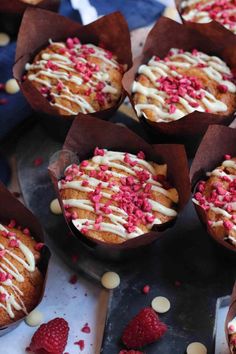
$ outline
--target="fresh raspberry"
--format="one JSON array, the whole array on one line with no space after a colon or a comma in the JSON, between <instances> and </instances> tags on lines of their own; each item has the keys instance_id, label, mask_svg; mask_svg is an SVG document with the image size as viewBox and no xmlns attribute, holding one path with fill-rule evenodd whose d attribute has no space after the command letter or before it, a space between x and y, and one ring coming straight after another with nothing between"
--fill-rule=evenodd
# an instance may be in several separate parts
<instances>
[{"instance_id":1,"label":"fresh raspberry","mask_svg":"<svg viewBox=\"0 0 236 354\"><path fill-rule=\"evenodd\" d=\"M141 310L129 323L126 327L123 333L122 338L123 343L129 348L139 348L156 341L164 335L167 330L167 326L159 320L158 316L153 309L148 307Z\"/></svg>"},{"instance_id":2,"label":"fresh raspberry","mask_svg":"<svg viewBox=\"0 0 236 354\"><path fill-rule=\"evenodd\" d=\"M68 323L62 318L56 318L46 323L42 324L33 335L29 348L32 352L36 353L40 352L54 354L62 354L66 346L68 337L69 329Z\"/></svg>"}]
</instances>

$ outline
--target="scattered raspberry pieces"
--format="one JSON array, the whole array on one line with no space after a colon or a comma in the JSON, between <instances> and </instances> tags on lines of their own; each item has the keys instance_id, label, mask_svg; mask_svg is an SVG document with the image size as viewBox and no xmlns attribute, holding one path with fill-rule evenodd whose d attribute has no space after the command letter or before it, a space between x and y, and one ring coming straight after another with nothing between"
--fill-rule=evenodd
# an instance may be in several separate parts
<instances>
[{"instance_id":1,"label":"scattered raspberry pieces","mask_svg":"<svg viewBox=\"0 0 236 354\"><path fill-rule=\"evenodd\" d=\"M130 322L125 329L122 336L122 342L129 348L139 348L152 343L158 340L164 335L167 330L167 326L159 320L158 316L153 309L148 307L141 310Z\"/></svg>"},{"instance_id":2,"label":"scattered raspberry pieces","mask_svg":"<svg viewBox=\"0 0 236 354\"><path fill-rule=\"evenodd\" d=\"M228 91L228 87L225 85L222 84L218 85L218 90L222 93L226 93Z\"/></svg>"},{"instance_id":3,"label":"scattered raspberry pieces","mask_svg":"<svg viewBox=\"0 0 236 354\"><path fill-rule=\"evenodd\" d=\"M203 12L207 12L209 16L212 20L215 20L225 26L229 25L227 26L230 30L234 28L235 17L234 12L235 7L235 3L230 1L224 0L217 0L219 1L205 2L200 3L202 2L197 3L196 8L199 11Z\"/></svg>"},{"instance_id":4,"label":"scattered raspberry pieces","mask_svg":"<svg viewBox=\"0 0 236 354\"><path fill-rule=\"evenodd\" d=\"M16 192L12 192L12 194L13 194L15 198L19 198L21 195L21 193L14 191Z\"/></svg>"},{"instance_id":5,"label":"scattered raspberry pieces","mask_svg":"<svg viewBox=\"0 0 236 354\"><path fill-rule=\"evenodd\" d=\"M76 284L78 279L78 276L75 274L74 274L70 277L69 282L72 284Z\"/></svg>"},{"instance_id":6,"label":"scattered raspberry pieces","mask_svg":"<svg viewBox=\"0 0 236 354\"><path fill-rule=\"evenodd\" d=\"M1 250L0 251L0 259L3 258L6 252L7 251L3 249Z\"/></svg>"},{"instance_id":7,"label":"scattered raspberry pieces","mask_svg":"<svg viewBox=\"0 0 236 354\"><path fill-rule=\"evenodd\" d=\"M74 342L74 344L79 346L80 349L82 352L85 347L85 345L84 340L80 340L76 342Z\"/></svg>"},{"instance_id":8,"label":"scattered raspberry pieces","mask_svg":"<svg viewBox=\"0 0 236 354\"><path fill-rule=\"evenodd\" d=\"M156 80L159 84L159 90L166 92L168 96L165 100L168 105L169 103L169 113L174 114L177 108L175 104L180 101L180 97L185 97L186 95L194 100L189 102L192 107L198 107L199 105L196 100L202 99L204 97L205 93L201 90L203 87L201 83L197 78L192 76L183 75L179 77L166 76L162 76ZM168 57L165 59L169 60Z\"/></svg>"},{"instance_id":9,"label":"scattered raspberry pieces","mask_svg":"<svg viewBox=\"0 0 236 354\"><path fill-rule=\"evenodd\" d=\"M19 246L19 241L16 239L11 239L8 244L9 247L14 248L18 248Z\"/></svg>"},{"instance_id":10,"label":"scattered raspberry pieces","mask_svg":"<svg viewBox=\"0 0 236 354\"><path fill-rule=\"evenodd\" d=\"M142 290L142 291L144 294L148 294L150 291L150 286L149 285L145 285Z\"/></svg>"},{"instance_id":11,"label":"scattered raspberry pieces","mask_svg":"<svg viewBox=\"0 0 236 354\"><path fill-rule=\"evenodd\" d=\"M30 344L29 349L35 353L39 351L45 351L52 354L62 354L66 346L68 338L69 328L67 321L62 318L56 318L46 323L41 325L34 334Z\"/></svg>"},{"instance_id":12,"label":"scattered raspberry pieces","mask_svg":"<svg viewBox=\"0 0 236 354\"><path fill-rule=\"evenodd\" d=\"M143 159L144 160L145 159L145 155L143 151L139 151L141 152L138 152L137 156L139 159Z\"/></svg>"},{"instance_id":13,"label":"scattered raspberry pieces","mask_svg":"<svg viewBox=\"0 0 236 354\"><path fill-rule=\"evenodd\" d=\"M44 243L38 242L40 243L37 243L34 247L34 248L36 251L40 251L44 246Z\"/></svg>"},{"instance_id":14,"label":"scattered raspberry pieces","mask_svg":"<svg viewBox=\"0 0 236 354\"><path fill-rule=\"evenodd\" d=\"M0 283L5 282L7 279L7 273L3 272L0 272Z\"/></svg>"},{"instance_id":15,"label":"scattered raspberry pieces","mask_svg":"<svg viewBox=\"0 0 236 354\"><path fill-rule=\"evenodd\" d=\"M181 282L177 280L176 280L174 284L176 287L180 287L181 286Z\"/></svg>"},{"instance_id":16,"label":"scattered raspberry pieces","mask_svg":"<svg viewBox=\"0 0 236 354\"><path fill-rule=\"evenodd\" d=\"M57 90L60 92L63 90L64 86L62 82L60 80L57 85Z\"/></svg>"},{"instance_id":17,"label":"scattered raspberry pieces","mask_svg":"<svg viewBox=\"0 0 236 354\"><path fill-rule=\"evenodd\" d=\"M73 263L76 263L78 261L79 257L79 256L75 254L71 256L71 259Z\"/></svg>"},{"instance_id":18,"label":"scattered raspberry pieces","mask_svg":"<svg viewBox=\"0 0 236 354\"><path fill-rule=\"evenodd\" d=\"M231 159L231 155L227 154L225 154L224 157L225 160L230 160Z\"/></svg>"},{"instance_id":19,"label":"scattered raspberry pieces","mask_svg":"<svg viewBox=\"0 0 236 354\"><path fill-rule=\"evenodd\" d=\"M30 236L30 230L28 228L24 228L23 230L23 234L29 236Z\"/></svg>"},{"instance_id":20,"label":"scattered raspberry pieces","mask_svg":"<svg viewBox=\"0 0 236 354\"><path fill-rule=\"evenodd\" d=\"M231 230L234 226L234 225L231 221L227 220L225 220L224 222L223 220L223 225L227 230Z\"/></svg>"},{"instance_id":21,"label":"scattered raspberry pieces","mask_svg":"<svg viewBox=\"0 0 236 354\"><path fill-rule=\"evenodd\" d=\"M88 334L92 331L91 330L88 324L89 323L86 323L81 330L81 332Z\"/></svg>"},{"instance_id":22,"label":"scattered raspberry pieces","mask_svg":"<svg viewBox=\"0 0 236 354\"><path fill-rule=\"evenodd\" d=\"M228 328L228 330L232 332L233 331L235 331L235 327L232 325L231 324Z\"/></svg>"},{"instance_id":23,"label":"scattered raspberry pieces","mask_svg":"<svg viewBox=\"0 0 236 354\"><path fill-rule=\"evenodd\" d=\"M86 227L82 227L80 231L82 232L80 233L87 234L88 230L88 228Z\"/></svg>"},{"instance_id":24,"label":"scattered raspberry pieces","mask_svg":"<svg viewBox=\"0 0 236 354\"><path fill-rule=\"evenodd\" d=\"M6 294L2 293L0 293L0 302L5 302L6 300Z\"/></svg>"},{"instance_id":25,"label":"scattered raspberry pieces","mask_svg":"<svg viewBox=\"0 0 236 354\"><path fill-rule=\"evenodd\" d=\"M81 167L85 167L89 165L87 164L89 164L87 160L83 160L85 161L82 161L80 165Z\"/></svg>"},{"instance_id":26,"label":"scattered raspberry pieces","mask_svg":"<svg viewBox=\"0 0 236 354\"><path fill-rule=\"evenodd\" d=\"M11 222L8 224L9 229L10 228L15 228L16 226L16 220L13 219L9 221Z\"/></svg>"},{"instance_id":27,"label":"scattered raspberry pieces","mask_svg":"<svg viewBox=\"0 0 236 354\"><path fill-rule=\"evenodd\" d=\"M8 103L8 100L5 98L1 98L0 101L0 105L4 105Z\"/></svg>"},{"instance_id":28,"label":"scattered raspberry pieces","mask_svg":"<svg viewBox=\"0 0 236 354\"><path fill-rule=\"evenodd\" d=\"M177 109L175 105L171 104L170 104L169 108L169 112L170 114L174 114L176 110Z\"/></svg>"},{"instance_id":29,"label":"scattered raspberry pieces","mask_svg":"<svg viewBox=\"0 0 236 354\"><path fill-rule=\"evenodd\" d=\"M133 350L122 350L118 353L121 354L144 354L144 352Z\"/></svg>"},{"instance_id":30,"label":"scattered raspberry pieces","mask_svg":"<svg viewBox=\"0 0 236 354\"><path fill-rule=\"evenodd\" d=\"M42 157L39 157L35 158L33 162L35 167L37 167L41 165L42 165L43 161L43 158Z\"/></svg>"},{"instance_id":31,"label":"scattered raspberry pieces","mask_svg":"<svg viewBox=\"0 0 236 354\"><path fill-rule=\"evenodd\" d=\"M54 71L58 70L58 66L50 60L48 60L48 61L45 66L46 66L47 69L52 69L50 70Z\"/></svg>"}]
</instances>

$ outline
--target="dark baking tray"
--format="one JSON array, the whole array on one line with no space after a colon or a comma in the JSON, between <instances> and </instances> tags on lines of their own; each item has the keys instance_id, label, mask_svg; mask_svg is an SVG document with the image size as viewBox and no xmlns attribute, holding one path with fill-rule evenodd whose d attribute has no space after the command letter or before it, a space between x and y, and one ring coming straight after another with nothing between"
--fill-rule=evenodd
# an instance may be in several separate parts
<instances>
[{"instance_id":1,"label":"dark baking tray","mask_svg":"<svg viewBox=\"0 0 236 354\"><path fill-rule=\"evenodd\" d=\"M171 310L166 314L160 316L170 329L161 341L146 348L145 354L179 354L184 353L188 344L193 341L203 342L208 347L208 353L214 353L214 344L213 335L215 319L215 308L217 298L230 294L234 283L236 270L236 259L232 255L215 244L209 237L203 229L193 208L191 201L177 221L175 227L165 232L165 236L146 249L141 256L121 263L115 263L102 261L91 256L87 250L76 240L68 235L68 229L62 217L52 215L49 209L50 202L55 196L46 169L48 161L52 154L61 149L61 144L48 137L40 125L35 125L20 139L17 149L18 174L23 196L27 206L39 217L47 232L49 241L65 261L77 271L81 271L98 281L105 270L113 270L119 273L121 277L121 286L111 293L101 353L106 354L118 354L122 346L120 342L121 333L128 321L142 308L149 305L154 297L160 295L168 297L171 302ZM142 135L139 124L117 113L113 120L124 123ZM44 163L38 167L34 167L33 160L39 156L44 158ZM149 284L152 288L148 295L142 294L141 290L145 284ZM78 256L78 261L74 262L70 259L74 255ZM180 282L180 286L176 286L176 281Z\"/></svg>"}]
</instances>

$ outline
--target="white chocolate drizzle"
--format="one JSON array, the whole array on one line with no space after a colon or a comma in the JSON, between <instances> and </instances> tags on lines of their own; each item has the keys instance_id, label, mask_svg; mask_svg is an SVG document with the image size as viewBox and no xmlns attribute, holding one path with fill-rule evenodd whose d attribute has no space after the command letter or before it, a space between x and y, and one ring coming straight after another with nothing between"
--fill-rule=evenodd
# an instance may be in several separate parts
<instances>
[{"instance_id":1,"label":"white chocolate drizzle","mask_svg":"<svg viewBox=\"0 0 236 354\"><path fill-rule=\"evenodd\" d=\"M0 258L0 272L6 275L8 274L12 277L0 283L0 295L2 294L6 296L5 300L0 302L0 307L4 309L12 319L15 317L14 310L18 311L22 311L27 315L27 310L25 306L23 301L24 295L22 291L17 287L16 283L20 283L24 282L24 277L13 263L12 264L11 257L24 267L28 272L34 272L35 268L35 259L33 254L31 250L21 241L13 235L7 238L10 240L17 240L18 245L18 249L22 252L23 257L18 256L14 251L14 247L12 250L5 248L1 242L0 245L0 251L5 251L4 255ZM8 234L9 230L0 223L0 232L2 231ZM8 288L12 289L10 294Z\"/></svg>"},{"instance_id":2,"label":"white chocolate drizzle","mask_svg":"<svg viewBox=\"0 0 236 354\"><path fill-rule=\"evenodd\" d=\"M215 81L220 86L232 93L236 93L236 85L229 79L232 74L228 66L219 58L215 56L210 56L199 51L193 52L183 52L176 48L172 48L167 57L162 60L153 56L146 65L141 65L138 70L138 74L143 75L149 80L154 87L147 87L145 84L138 81L134 81L132 87L132 93L144 95L147 99L144 103L135 98L135 109L139 117L143 115L148 118L144 110L151 110L155 115L155 121L160 122L167 122L177 120L194 111L215 113L226 112L228 108L226 104L216 97L200 84L199 87L194 89L195 95L190 97L187 91L182 93L178 91L174 94L164 91L161 85L160 79L167 78L171 78L188 81L192 78L182 74L178 70L182 68L186 70L195 67L207 76L211 80ZM171 96L175 96L178 101L168 102Z\"/></svg>"},{"instance_id":3,"label":"white chocolate drizzle","mask_svg":"<svg viewBox=\"0 0 236 354\"><path fill-rule=\"evenodd\" d=\"M86 227L87 230L95 230L95 220L86 220L83 218L79 218L79 210L89 211L106 218L110 221L101 221L96 231L112 233L126 239L134 238L144 233L141 227L137 225L132 232L128 232L124 225L128 222L129 215L123 208L118 205L109 205L110 213L105 213L101 210L107 203L112 201L120 190L120 181L117 183L117 178L121 179L130 176L133 178L134 183L140 183L136 174L143 171L148 174L147 179L142 188L147 184L149 184L150 191L156 192L164 196L169 199L174 203L178 203L178 192L173 188L165 189L160 182L153 179L156 174L156 170L152 164L132 154L128 154L134 165L129 164L124 162L126 154L122 152L109 151L104 149L104 155L93 156L86 165L81 164L71 181L59 181L58 186L59 190L71 189L87 193L92 193L97 187L101 188L100 195L102 199L100 202L100 210L98 214L95 209L94 204L92 201L83 197L80 199L67 199L63 198L63 203L66 208L78 208L78 217L72 219L73 224L80 230ZM177 216L176 210L165 206L161 202L154 200L149 196L147 200L151 207L150 211L143 213L146 215L152 217L154 212L173 218ZM107 182L102 181L98 178L89 175L90 171L100 171L100 166L107 166L107 170L104 171L104 175L110 175L111 178L116 178L116 183L110 185L110 180ZM155 224L161 224L162 222L158 216L154 215L152 222L147 224L150 229ZM162 169L166 176L166 165L162 165ZM65 173L71 170L72 165L67 167ZM75 179L79 175L79 180Z\"/></svg>"}]
</instances>

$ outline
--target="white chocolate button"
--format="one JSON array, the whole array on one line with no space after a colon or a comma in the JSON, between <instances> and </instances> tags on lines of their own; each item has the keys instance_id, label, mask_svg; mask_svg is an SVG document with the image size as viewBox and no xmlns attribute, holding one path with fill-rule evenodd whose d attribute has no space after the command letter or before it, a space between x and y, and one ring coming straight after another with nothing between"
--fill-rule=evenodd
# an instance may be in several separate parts
<instances>
[{"instance_id":1,"label":"white chocolate button","mask_svg":"<svg viewBox=\"0 0 236 354\"><path fill-rule=\"evenodd\" d=\"M57 215L62 214L61 206L60 205L58 199L55 199L51 201L50 205L50 209L52 213Z\"/></svg>"},{"instance_id":2,"label":"white chocolate button","mask_svg":"<svg viewBox=\"0 0 236 354\"><path fill-rule=\"evenodd\" d=\"M19 92L20 89L18 84L16 80L13 78L11 79L9 79L5 84L5 89L8 94L14 94L18 92Z\"/></svg>"},{"instance_id":3,"label":"white chocolate button","mask_svg":"<svg viewBox=\"0 0 236 354\"><path fill-rule=\"evenodd\" d=\"M202 343L198 342L194 342L190 344L189 344L186 351L187 353L188 354L207 354L207 348Z\"/></svg>"},{"instance_id":4,"label":"white chocolate button","mask_svg":"<svg viewBox=\"0 0 236 354\"><path fill-rule=\"evenodd\" d=\"M118 274L114 272L108 272L104 273L101 279L101 282L104 287L108 289L113 289L119 286L120 284L120 278Z\"/></svg>"},{"instance_id":5,"label":"white chocolate button","mask_svg":"<svg viewBox=\"0 0 236 354\"><path fill-rule=\"evenodd\" d=\"M151 305L154 311L156 311L158 313L164 313L168 311L169 311L170 307L170 303L168 299L164 297L160 296L153 298Z\"/></svg>"},{"instance_id":6,"label":"white chocolate button","mask_svg":"<svg viewBox=\"0 0 236 354\"><path fill-rule=\"evenodd\" d=\"M32 327L34 327L40 325L43 321L43 314L38 310L36 309L34 310L30 313L29 314L25 319L26 324Z\"/></svg>"},{"instance_id":7,"label":"white chocolate button","mask_svg":"<svg viewBox=\"0 0 236 354\"><path fill-rule=\"evenodd\" d=\"M176 9L177 8L171 7L166 7L165 12L164 10L163 16L168 17L170 19L175 20L175 21L179 19L178 13Z\"/></svg>"},{"instance_id":8,"label":"white chocolate button","mask_svg":"<svg viewBox=\"0 0 236 354\"><path fill-rule=\"evenodd\" d=\"M5 46L10 42L10 38L8 34L1 32L0 33L0 46Z\"/></svg>"}]
</instances>

